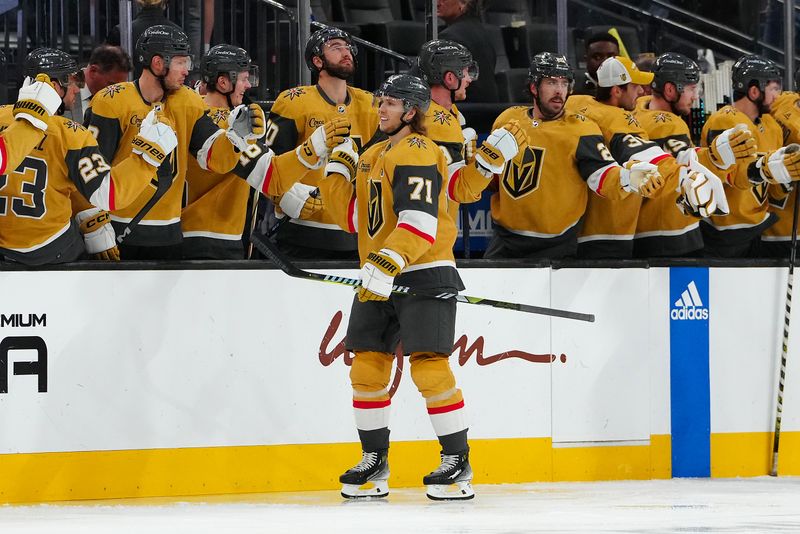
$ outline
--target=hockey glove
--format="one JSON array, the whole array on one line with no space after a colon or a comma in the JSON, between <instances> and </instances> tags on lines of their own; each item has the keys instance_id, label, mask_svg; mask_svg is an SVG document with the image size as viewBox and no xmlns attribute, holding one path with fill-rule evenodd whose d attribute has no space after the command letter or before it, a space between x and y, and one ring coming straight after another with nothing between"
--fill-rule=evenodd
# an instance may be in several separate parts
<instances>
[{"instance_id":1,"label":"hockey glove","mask_svg":"<svg viewBox=\"0 0 800 534\"><path fill-rule=\"evenodd\" d=\"M142 122L139 133L132 141L132 152L139 155L148 163L158 168L166 157L176 148L178 143L172 122L154 108L146 116Z\"/></svg>"},{"instance_id":2,"label":"hockey glove","mask_svg":"<svg viewBox=\"0 0 800 534\"><path fill-rule=\"evenodd\" d=\"M464 138L464 159L467 164L471 164L475 159L477 151L476 141L477 137L476 131L473 128L470 127L462 129L462 133Z\"/></svg>"},{"instance_id":3,"label":"hockey glove","mask_svg":"<svg viewBox=\"0 0 800 534\"><path fill-rule=\"evenodd\" d=\"M76 214L75 219L83 236L86 250L92 259L111 261L120 261L120 256L119 251L117 247L116 238L114 230L110 223L110 214L93 206Z\"/></svg>"},{"instance_id":4,"label":"hockey glove","mask_svg":"<svg viewBox=\"0 0 800 534\"><path fill-rule=\"evenodd\" d=\"M758 185L765 181L772 184L779 184L787 186L793 182L800 180L800 145L796 144L791 144L762 156L748 167L748 178L753 185Z\"/></svg>"},{"instance_id":5,"label":"hockey glove","mask_svg":"<svg viewBox=\"0 0 800 534\"><path fill-rule=\"evenodd\" d=\"M334 148L329 157L328 162L325 167L325 176L333 173L337 173L342 175L352 182L355 178L357 165L359 160L359 156L353 144L352 139L346 138L344 142Z\"/></svg>"},{"instance_id":6,"label":"hockey glove","mask_svg":"<svg viewBox=\"0 0 800 534\"><path fill-rule=\"evenodd\" d=\"M681 166L679 178L679 190L681 194L677 200L678 207L684 214L705 218L714 215L726 215L730 213L723 185L719 178L709 171L703 171Z\"/></svg>"},{"instance_id":7,"label":"hockey glove","mask_svg":"<svg viewBox=\"0 0 800 534\"><path fill-rule=\"evenodd\" d=\"M56 91L49 77L45 74L39 74L34 81L22 87L19 91L17 101L13 108L14 118L18 120L26 120L35 127L43 131L47 130L47 118L56 114L62 103L62 99ZM26 78L27 82L31 78Z\"/></svg>"},{"instance_id":8,"label":"hockey glove","mask_svg":"<svg viewBox=\"0 0 800 534\"><path fill-rule=\"evenodd\" d=\"M322 199L318 197L319 191L315 186L308 185L297 182L281 197L279 204L281 210L290 217L296 219L307 219L323 208L323 204Z\"/></svg>"},{"instance_id":9,"label":"hockey glove","mask_svg":"<svg viewBox=\"0 0 800 534\"><path fill-rule=\"evenodd\" d=\"M266 118L263 110L258 104L252 104L248 105L242 104L233 109L230 113L228 120L229 125L226 131L226 136L235 147L240 151L245 151L248 146L265 135Z\"/></svg>"},{"instance_id":10,"label":"hockey glove","mask_svg":"<svg viewBox=\"0 0 800 534\"><path fill-rule=\"evenodd\" d=\"M340 117L331 120L316 129L309 138L296 149L296 153L298 158L303 165L312 170L320 168L329 154L332 148L342 144L349 135L351 126L350 120L344 117Z\"/></svg>"},{"instance_id":11,"label":"hockey glove","mask_svg":"<svg viewBox=\"0 0 800 534\"><path fill-rule=\"evenodd\" d=\"M625 191L637 193L643 197L653 197L663 186L665 182L656 165L649 163L632 160L625 163L620 170L620 183Z\"/></svg>"},{"instance_id":12,"label":"hockey glove","mask_svg":"<svg viewBox=\"0 0 800 534\"><path fill-rule=\"evenodd\" d=\"M394 284L394 279L402 270L406 266L403 258L393 250L387 249L382 249L378 252L370 252L361 271L361 286L356 288L360 302L365 302L373 300L380 301L388 300Z\"/></svg>"},{"instance_id":13,"label":"hockey glove","mask_svg":"<svg viewBox=\"0 0 800 534\"><path fill-rule=\"evenodd\" d=\"M527 144L527 136L515 119L507 123L502 127L494 130L477 150L476 159L480 170L486 175L502 173L507 162L514 158L522 147Z\"/></svg>"},{"instance_id":14,"label":"hockey glove","mask_svg":"<svg viewBox=\"0 0 800 534\"><path fill-rule=\"evenodd\" d=\"M734 127L724 131L716 137L709 147L711 161L720 169L725 170L735 164L737 159L743 159L754 155L756 151L756 142L746 125L739 124Z\"/></svg>"}]
</instances>

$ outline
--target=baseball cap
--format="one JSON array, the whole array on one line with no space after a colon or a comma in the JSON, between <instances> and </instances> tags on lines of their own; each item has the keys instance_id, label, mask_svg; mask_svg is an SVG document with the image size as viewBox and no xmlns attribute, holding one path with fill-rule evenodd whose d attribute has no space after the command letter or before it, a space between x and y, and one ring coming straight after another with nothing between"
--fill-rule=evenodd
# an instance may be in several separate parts
<instances>
[{"instance_id":1,"label":"baseball cap","mask_svg":"<svg viewBox=\"0 0 800 534\"><path fill-rule=\"evenodd\" d=\"M640 71L633 61L623 56L616 56L607 59L601 64L597 72L598 85L601 87L610 87L632 83L642 85L648 85L653 81L654 73Z\"/></svg>"}]
</instances>

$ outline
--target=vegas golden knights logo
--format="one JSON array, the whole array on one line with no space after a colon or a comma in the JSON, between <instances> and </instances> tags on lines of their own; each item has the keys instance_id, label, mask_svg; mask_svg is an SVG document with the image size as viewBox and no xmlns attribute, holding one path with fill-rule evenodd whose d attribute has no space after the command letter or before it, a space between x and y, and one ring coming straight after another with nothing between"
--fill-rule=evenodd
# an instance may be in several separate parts
<instances>
[{"instance_id":1,"label":"vegas golden knights logo","mask_svg":"<svg viewBox=\"0 0 800 534\"><path fill-rule=\"evenodd\" d=\"M383 202L382 183L379 181L368 180L369 186L368 215L368 234L373 238L380 230L384 223L384 218L382 208Z\"/></svg>"},{"instance_id":2,"label":"vegas golden knights logo","mask_svg":"<svg viewBox=\"0 0 800 534\"><path fill-rule=\"evenodd\" d=\"M518 199L537 189L539 184L545 150L541 148L528 146L524 151L521 163L515 158L511 164L506 166L502 180L503 187L512 198Z\"/></svg>"},{"instance_id":3,"label":"vegas golden knights logo","mask_svg":"<svg viewBox=\"0 0 800 534\"><path fill-rule=\"evenodd\" d=\"M765 182L758 185L753 186L751 190L753 194L759 205L763 204L767 200L768 194L767 187L767 183Z\"/></svg>"}]
</instances>

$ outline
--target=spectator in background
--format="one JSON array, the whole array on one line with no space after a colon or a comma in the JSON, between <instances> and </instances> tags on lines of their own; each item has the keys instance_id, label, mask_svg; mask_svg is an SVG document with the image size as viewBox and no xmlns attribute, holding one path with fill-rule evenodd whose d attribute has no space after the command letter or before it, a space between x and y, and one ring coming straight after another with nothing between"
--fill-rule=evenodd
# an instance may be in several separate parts
<instances>
[{"instance_id":1,"label":"spectator in background","mask_svg":"<svg viewBox=\"0 0 800 534\"><path fill-rule=\"evenodd\" d=\"M90 105L92 96L107 86L127 81L128 74L132 69L130 56L118 46L106 45L100 45L92 51L88 64L82 70L85 84L81 89L79 95L70 111L73 120L82 124L85 112Z\"/></svg>"},{"instance_id":2,"label":"spectator in background","mask_svg":"<svg viewBox=\"0 0 800 534\"><path fill-rule=\"evenodd\" d=\"M655 54L651 53L642 53L637 55L634 61L640 71L645 72L653 72L653 68L656 58ZM643 86L643 96L648 96L652 95L652 88L649 84L648 86Z\"/></svg>"},{"instance_id":3,"label":"spectator in background","mask_svg":"<svg viewBox=\"0 0 800 534\"><path fill-rule=\"evenodd\" d=\"M601 64L608 58L618 56L620 52L618 40L607 32L600 32L589 36L585 42L585 55L586 69L584 86L575 94L583 94L592 96L596 96L597 88L597 71Z\"/></svg>"},{"instance_id":4,"label":"spectator in background","mask_svg":"<svg viewBox=\"0 0 800 534\"><path fill-rule=\"evenodd\" d=\"M469 96L471 102L499 102L498 91L494 76L496 61L496 53L479 17L479 0L437 0L437 15L447 23L446 28L439 33L439 39L454 41L463 45L469 50L478 65L481 77L470 85Z\"/></svg>"},{"instance_id":5,"label":"spectator in background","mask_svg":"<svg viewBox=\"0 0 800 534\"><path fill-rule=\"evenodd\" d=\"M144 31L152 26L161 25L168 25L180 29L180 27L167 19L164 12L168 4L168 0L136 0L139 9L132 21L132 35L131 42L133 46L138 42L139 38ZM121 46L121 39L119 26L117 25L110 31L106 41L109 45ZM138 63L135 65L134 78L137 79L141 76L142 68Z\"/></svg>"}]
</instances>

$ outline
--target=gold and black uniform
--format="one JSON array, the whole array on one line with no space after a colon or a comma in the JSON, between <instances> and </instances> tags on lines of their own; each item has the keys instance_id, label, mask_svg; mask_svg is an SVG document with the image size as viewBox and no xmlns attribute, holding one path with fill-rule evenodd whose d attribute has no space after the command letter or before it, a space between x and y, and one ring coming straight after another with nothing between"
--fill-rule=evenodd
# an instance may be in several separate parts
<instances>
[{"instance_id":1,"label":"gold and black uniform","mask_svg":"<svg viewBox=\"0 0 800 534\"><path fill-rule=\"evenodd\" d=\"M101 153L115 164L129 157L131 153L130 142L138 133L141 122L156 104L160 105L163 112L173 123L179 145L170 157L172 164L172 183L164 195L150 210L131 234L125 239L125 245L156 247L179 244L182 240L181 223L182 198L189 158L194 157L201 168L220 173L226 173L235 167L241 156L227 138L224 131L217 127L206 112L208 107L198 94L186 87L168 93L160 103L146 102L139 89L137 80L109 86L96 94L92 100L92 106L87 112L88 129L97 137ZM112 222L118 235L152 197L152 190L147 190L129 206L112 212Z\"/></svg>"},{"instance_id":2,"label":"gold and black uniform","mask_svg":"<svg viewBox=\"0 0 800 534\"><path fill-rule=\"evenodd\" d=\"M308 139L317 128L333 118L345 116L351 120L351 137L360 152L383 135L379 132L377 110L373 105L373 94L353 87L347 87L347 98L344 104L336 104L317 85L296 87L282 92L271 108L265 143L279 155L294 149ZM334 256L338 253L355 253L358 249L355 237L341 230L324 207L308 220L293 220L281 226L278 235L278 242L284 250L294 256L304 256L303 249L311 251L308 256L324 257L329 250ZM323 176L323 168L307 173L301 182L310 185L317 185Z\"/></svg>"},{"instance_id":3,"label":"gold and black uniform","mask_svg":"<svg viewBox=\"0 0 800 534\"><path fill-rule=\"evenodd\" d=\"M557 119L546 121L533 118L533 108L525 106L515 106L506 110L496 119L493 129L516 119L527 134L530 144L511 161L499 178L498 191L492 196L491 205L494 233L485 257L513 257L546 258L575 256L579 223L585 212L588 198L597 195L617 202L631 194L622 190L619 178L620 168L605 143L600 128L583 114L567 112Z\"/></svg>"},{"instance_id":4,"label":"gold and black uniform","mask_svg":"<svg viewBox=\"0 0 800 534\"><path fill-rule=\"evenodd\" d=\"M144 191L154 191L153 187L148 187L155 172L154 168L137 155L112 168L102 154L94 137L82 125L60 116L48 118L48 131L22 132L14 128L14 136L32 135L39 140L30 152L19 161L21 153L14 155L13 159L4 155L3 159L14 167L8 167L0 177L0 252L5 258L29 265L39 265L74 261L84 252L84 240L73 218L72 200L81 195L80 204L90 203L104 210L110 211L130 204ZM12 106L1 106L0 111L0 130L6 130L17 122L12 115ZM21 138L4 140L9 145Z\"/></svg>"},{"instance_id":5,"label":"gold and black uniform","mask_svg":"<svg viewBox=\"0 0 800 534\"><path fill-rule=\"evenodd\" d=\"M759 236L777 221L777 215L768 211L768 198L773 190L775 195L779 195L780 186L769 185L765 182L759 185L742 188L734 187L729 180L724 188L730 209L730 214L725 216L713 216L701 223L706 255L726 257L745 257L758 255ZM720 133L739 124L745 124L753 135L759 155L780 148L783 142L783 133L781 128L772 116L765 114L758 118L755 123L749 117L729 104L712 114L708 119L702 131L702 146L709 146Z\"/></svg>"}]
</instances>

